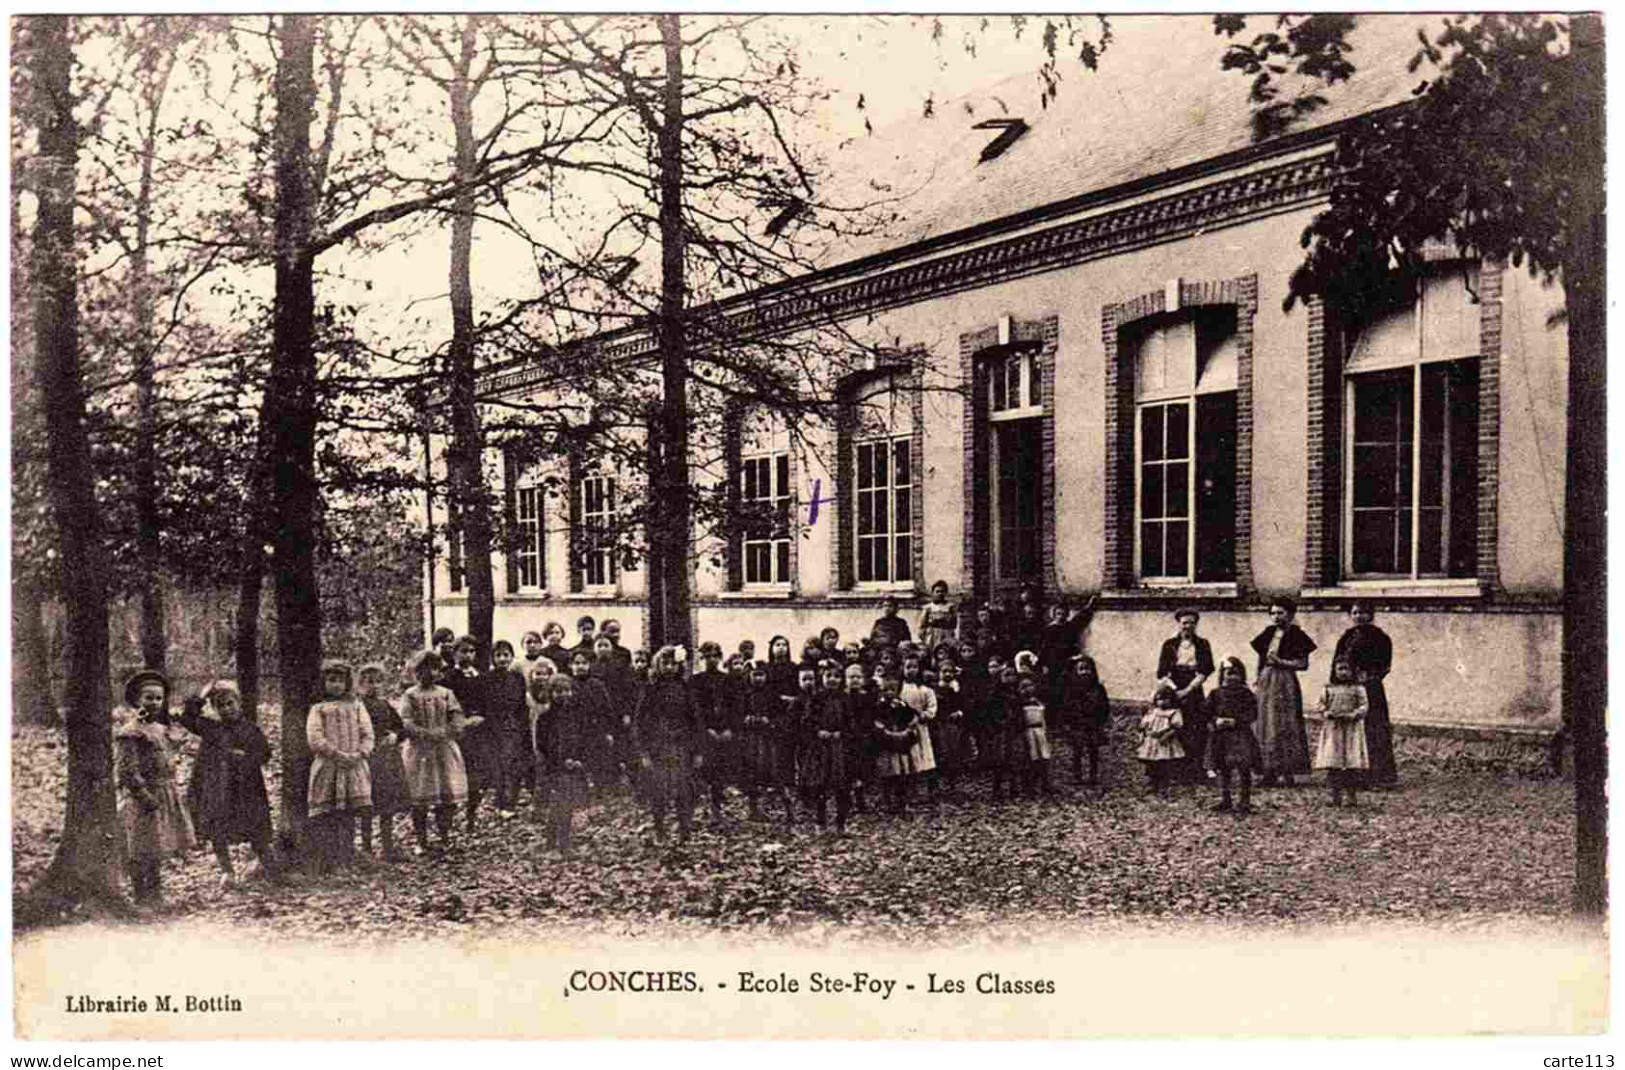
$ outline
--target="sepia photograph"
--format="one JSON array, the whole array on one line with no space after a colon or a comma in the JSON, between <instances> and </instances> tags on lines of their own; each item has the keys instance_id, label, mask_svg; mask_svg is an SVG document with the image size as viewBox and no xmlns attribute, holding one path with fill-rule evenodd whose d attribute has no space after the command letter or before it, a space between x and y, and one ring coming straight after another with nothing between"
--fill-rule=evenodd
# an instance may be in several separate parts
<instances>
[{"instance_id":1,"label":"sepia photograph","mask_svg":"<svg viewBox=\"0 0 1625 1070\"><path fill-rule=\"evenodd\" d=\"M657 12L37 14L11 16L11 1030L19 1041L394 1040L912 1040L1560 1038L1528 1056L1578 1057L1609 1038L1604 21L1590 13L764 14Z\"/></svg>"}]
</instances>

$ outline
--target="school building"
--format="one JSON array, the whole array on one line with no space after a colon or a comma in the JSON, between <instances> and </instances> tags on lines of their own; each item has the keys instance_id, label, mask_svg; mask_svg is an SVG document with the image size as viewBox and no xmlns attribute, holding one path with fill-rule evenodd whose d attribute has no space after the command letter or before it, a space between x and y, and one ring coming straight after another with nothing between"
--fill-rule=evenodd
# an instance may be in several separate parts
<instances>
[{"instance_id":1,"label":"school building","mask_svg":"<svg viewBox=\"0 0 1625 1070\"><path fill-rule=\"evenodd\" d=\"M1041 109L1026 77L936 109L936 115L843 147L835 158L877 188L905 190L901 236L837 259L805 282L865 336L896 339L899 356L846 376L835 426L805 431L811 450L796 450L772 419L738 413L724 465L742 500L785 504L790 523L726 545L695 544L696 633L732 649L739 639L802 638L832 624L848 639L867 634L885 594L895 594L912 620L939 578L965 603L1034 582L1052 599L1099 597L1087 641L1114 700L1145 700L1175 607L1195 606L1216 655L1250 653L1272 595L1289 594L1300 603L1298 622L1320 647L1302 681L1312 703L1353 602L1371 603L1396 650L1388 697L1402 737L1511 744L1543 737L1558 725L1567 338L1547 323L1563 296L1520 270L1436 249L1414 295L1366 323L1342 323L1314 302L1283 306L1304 228L1327 199L1334 139L1358 115L1404 101L1420 77L1395 64L1365 66L1303 130L1255 143L1243 79L1221 70L1204 60L1170 74L1165 54L1120 48ZM547 497L526 473L512 471L507 493L527 542L497 567L496 635L513 639L549 620L616 617L634 644L643 625L643 571L620 569L609 552L571 560L570 528L614 508L613 472L571 471L569 503ZM428 595L436 623L459 629L467 622L460 579L442 556ZM497 368L486 385L493 396L534 390L549 368ZM1213 35L1206 19L1169 21L1170 35ZM654 356L652 338L627 336L614 344ZM947 375L963 392L930 388Z\"/></svg>"}]
</instances>

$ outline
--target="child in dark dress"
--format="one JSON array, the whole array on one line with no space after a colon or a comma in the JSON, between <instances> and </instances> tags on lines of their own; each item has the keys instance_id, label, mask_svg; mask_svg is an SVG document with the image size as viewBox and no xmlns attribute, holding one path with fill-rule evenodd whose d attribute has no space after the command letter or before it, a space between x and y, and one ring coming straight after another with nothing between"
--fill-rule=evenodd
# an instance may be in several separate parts
<instances>
[{"instance_id":1,"label":"child in dark dress","mask_svg":"<svg viewBox=\"0 0 1625 1070\"><path fill-rule=\"evenodd\" d=\"M812 671L802 668L799 678L801 693L797 701L806 714L802 721L799 765L804 803L813 809L817 826L822 830L826 825L829 796L835 796L836 834L844 836L851 805L850 736L854 733L849 696L843 690L841 669L832 666L824 670L822 691L812 692Z\"/></svg>"},{"instance_id":2,"label":"child in dark dress","mask_svg":"<svg viewBox=\"0 0 1625 1070\"><path fill-rule=\"evenodd\" d=\"M525 679L515 667L513 647L505 640L498 640L492 647L492 670L487 679L486 694L487 706L486 713L491 725L491 733L496 745L496 805L499 817L510 820L516 814L521 784L527 783L526 768L528 725Z\"/></svg>"},{"instance_id":3,"label":"child in dark dress","mask_svg":"<svg viewBox=\"0 0 1625 1070\"><path fill-rule=\"evenodd\" d=\"M487 716L487 674L481 672L477 663L479 646L472 636L463 636L455 644L456 664L449 669L444 685L455 697L466 719L467 727L459 740L467 780L466 827L471 834L475 829L478 810L486 789L496 786L499 758L495 727Z\"/></svg>"},{"instance_id":4,"label":"child in dark dress","mask_svg":"<svg viewBox=\"0 0 1625 1070\"><path fill-rule=\"evenodd\" d=\"M573 854L572 842L575 811L585 802L592 751L598 748L587 713L577 698L575 679L569 676L555 676L550 682L551 706L547 724L549 731L547 750L551 812L549 845L567 859Z\"/></svg>"},{"instance_id":5,"label":"child in dark dress","mask_svg":"<svg viewBox=\"0 0 1625 1070\"><path fill-rule=\"evenodd\" d=\"M404 728L398 710L379 694L387 671L382 663L373 662L362 666L357 677L357 695L371 719L375 742L369 761L372 786L373 816L377 819L384 859L389 862L398 861L401 857L395 846L393 823L396 813L409 813L412 807L400 751ZM371 818L360 822L363 850L370 854L373 844L373 824Z\"/></svg>"},{"instance_id":6,"label":"child in dark dress","mask_svg":"<svg viewBox=\"0 0 1625 1070\"><path fill-rule=\"evenodd\" d=\"M1065 677L1065 685L1062 692L1065 705L1065 724L1072 741L1074 779L1076 783L1099 786L1099 755L1110 725L1110 704L1107 692L1099 680L1096 664L1091 656L1079 654L1072 659L1073 671ZM1083 762L1086 755L1090 772L1086 782L1083 776Z\"/></svg>"},{"instance_id":7,"label":"child in dark dress","mask_svg":"<svg viewBox=\"0 0 1625 1070\"><path fill-rule=\"evenodd\" d=\"M1219 687L1205 697L1206 711L1211 728L1208 744L1207 765L1218 774L1222 794L1221 801L1213 808L1218 812L1232 811L1231 783L1233 775L1239 779L1241 801L1235 811L1245 815L1253 812L1250 800L1253 770L1259 766L1259 750L1253 728L1258 716L1256 697L1248 686L1245 666L1237 657L1226 657L1218 665Z\"/></svg>"},{"instance_id":8,"label":"child in dark dress","mask_svg":"<svg viewBox=\"0 0 1625 1070\"><path fill-rule=\"evenodd\" d=\"M222 886L235 886L236 876L229 848L236 843L249 843L259 861L261 874L276 881L281 873L271 846L272 826L271 815L262 769L272 756L268 739L255 721L243 717L239 690L232 681L216 680L184 704L180 724L202 740L185 798L198 838L211 844L222 875Z\"/></svg>"}]
</instances>

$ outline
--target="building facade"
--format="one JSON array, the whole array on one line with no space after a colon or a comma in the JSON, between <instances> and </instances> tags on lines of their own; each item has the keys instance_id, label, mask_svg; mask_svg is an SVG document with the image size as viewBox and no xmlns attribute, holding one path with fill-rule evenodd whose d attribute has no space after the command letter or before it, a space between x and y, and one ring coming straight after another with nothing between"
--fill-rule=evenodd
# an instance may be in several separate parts
<instances>
[{"instance_id":1,"label":"building facade","mask_svg":"<svg viewBox=\"0 0 1625 1070\"><path fill-rule=\"evenodd\" d=\"M1215 652L1255 661L1249 646L1278 594L1298 600L1300 625L1320 646L1303 681L1311 694L1324 679L1350 604L1372 604L1397 651L1387 694L1398 724L1542 734L1558 720L1566 337L1547 325L1563 296L1518 270L1433 249L1425 277L1365 323L1343 323L1314 301L1284 307L1304 228L1328 196L1332 143L1341 124L1400 99L1411 83L1403 71L1356 84L1314 129L1254 145L1238 88L1201 79L1102 118L1101 95L1122 100L1122 85L1105 84L1025 119L993 158L980 151L994 135L966 119L947 137L920 130L895 142L932 156L903 162L906 173L931 173L905 236L836 263L807 281L858 328L895 342L897 357L846 377L833 427L804 429L798 442L764 413L735 413L723 468L731 496L776 508L785 520L695 551L696 631L730 649L741 639L804 638L831 624L848 637L866 635L886 594L913 618L939 578L966 604L1034 583L1051 599L1097 599L1087 641L1114 699L1147 698L1160 642L1174 631L1173 609L1194 605ZM543 494L533 474L509 471L511 503L527 548L498 564L496 635L511 638L556 619L573 635L576 616L616 617L629 637L642 632L643 576L604 553L571 560L569 532L614 510L615 474L576 465L567 502ZM467 620L452 561L442 560L428 595L436 622L460 628ZM1114 78L1163 84L1125 59ZM854 157L853 170L876 175L883 167ZM527 390L523 373L492 389Z\"/></svg>"}]
</instances>

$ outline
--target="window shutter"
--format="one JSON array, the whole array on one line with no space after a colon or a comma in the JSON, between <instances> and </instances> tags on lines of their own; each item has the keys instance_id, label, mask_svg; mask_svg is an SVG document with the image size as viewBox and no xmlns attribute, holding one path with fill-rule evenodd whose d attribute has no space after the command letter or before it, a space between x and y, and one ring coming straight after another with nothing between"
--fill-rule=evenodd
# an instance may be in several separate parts
<instances>
[{"instance_id":1,"label":"window shutter","mask_svg":"<svg viewBox=\"0 0 1625 1070\"><path fill-rule=\"evenodd\" d=\"M518 472L518 466L511 452L506 450L503 455L504 471L504 515L506 538L504 555L507 591L509 595L518 594L520 587L520 571L517 558L519 549L517 538L518 531L516 487Z\"/></svg>"}]
</instances>

